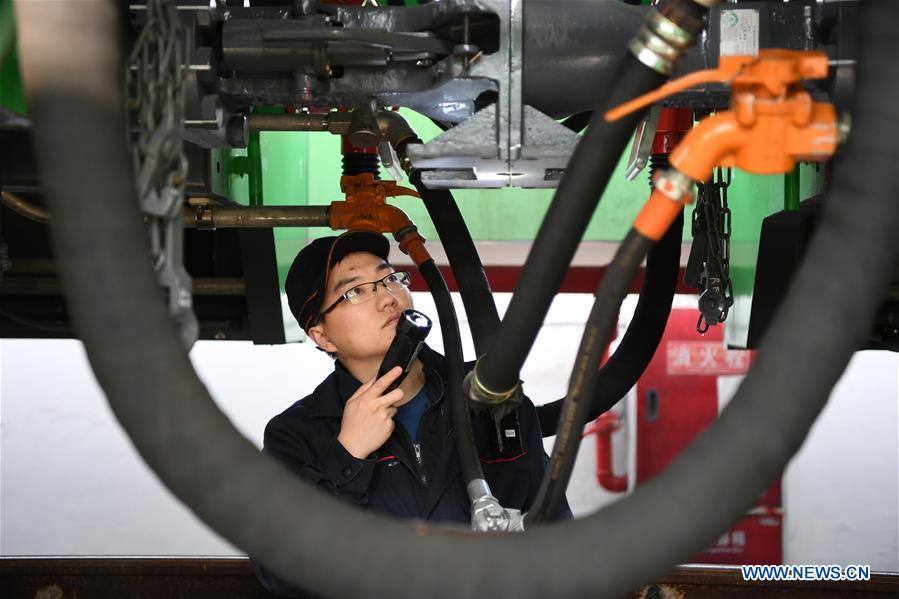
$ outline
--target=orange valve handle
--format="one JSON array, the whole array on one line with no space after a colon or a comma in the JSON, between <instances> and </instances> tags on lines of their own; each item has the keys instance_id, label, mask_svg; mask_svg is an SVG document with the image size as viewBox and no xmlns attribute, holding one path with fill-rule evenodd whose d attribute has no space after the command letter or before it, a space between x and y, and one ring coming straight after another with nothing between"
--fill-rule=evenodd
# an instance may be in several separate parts
<instances>
[{"instance_id":1,"label":"orange valve handle","mask_svg":"<svg viewBox=\"0 0 899 599\"><path fill-rule=\"evenodd\" d=\"M726 82L733 74L720 68L716 69L704 70L694 72L674 80L672 80L653 91L628 101L606 112L604 117L607 122L614 122L636 111L651 105L660 100L700 84L712 82ZM753 57L740 57L748 60Z\"/></svg>"},{"instance_id":2,"label":"orange valve handle","mask_svg":"<svg viewBox=\"0 0 899 599\"><path fill-rule=\"evenodd\" d=\"M606 121L611 122L674 94L704 83L718 82L730 84L736 92L752 90L757 95L773 97L786 95L792 86L804 79L821 79L827 77L828 59L825 53L818 51L797 51L777 49L762 49L757 56L740 55L720 57L718 69L697 71L671 81L655 90L610 110L604 116Z\"/></svg>"},{"instance_id":3,"label":"orange valve handle","mask_svg":"<svg viewBox=\"0 0 899 599\"><path fill-rule=\"evenodd\" d=\"M376 181L371 173L363 173L355 176L345 176L341 178L341 189L345 194L347 200L334 202L330 206L330 225L332 229L364 230L380 233L392 233L399 243L400 250L409 255L418 266L432 258L424 246L424 239L408 216L400 208L386 204L386 198L403 195L419 197L418 193L414 190L400 186L392 181Z\"/></svg>"},{"instance_id":4,"label":"orange valve handle","mask_svg":"<svg viewBox=\"0 0 899 599\"><path fill-rule=\"evenodd\" d=\"M408 217L400 208L385 204L362 204L351 202L333 202L330 206L330 225L332 229L344 229L363 230L381 233L396 233L413 224Z\"/></svg>"},{"instance_id":5,"label":"orange valve handle","mask_svg":"<svg viewBox=\"0 0 899 599\"><path fill-rule=\"evenodd\" d=\"M357 229L378 232L388 232L395 233L412 224L403 211L396 207L386 204L386 198L403 195L418 197L418 193L414 190L402 187L391 181L376 181L371 173L364 173L354 176L345 176L341 178L341 189L346 195L346 201L332 202L330 225L332 229Z\"/></svg>"},{"instance_id":6,"label":"orange valve handle","mask_svg":"<svg viewBox=\"0 0 899 599\"><path fill-rule=\"evenodd\" d=\"M374 175L370 173L362 173L358 175L350 175L341 177L340 185L341 191L347 195L351 195L369 193L377 194L384 198L388 197L405 196L420 197L416 190L398 185L394 181L386 180L378 180L374 179Z\"/></svg>"},{"instance_id":7,"label":"orange valve handle","mask_svg":"<svg viewBox=\"0 0 899 599\"><path fill-rule=\"evenodd\" d=\"M757 174L776 174L789 172L799 160L822 161L833 155L839 139L836 111L830 103L813 102L811 95L799 85L802 80L826 77L828 68L827 56L823 53L772 49L760 51L759 57L743 56L722 57L718 70L693 73L664 86L651 93L631 101L607 113L606 118L614 119L697 83L713 81L725 81L733 88L730 109L704 119L691 130L671 154L669 160L673 167L694 181L707 181L715 167L734 167Z\"/></svg>"}]
</instances>

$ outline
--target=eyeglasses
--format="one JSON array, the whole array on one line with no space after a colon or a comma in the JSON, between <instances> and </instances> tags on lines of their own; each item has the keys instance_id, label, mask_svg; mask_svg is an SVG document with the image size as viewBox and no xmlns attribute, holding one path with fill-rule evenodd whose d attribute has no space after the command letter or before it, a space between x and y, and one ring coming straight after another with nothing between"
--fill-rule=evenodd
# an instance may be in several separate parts
<instances>
[{"instance_id":1,"label":"eyeglasses","mask_svg":"<svg viewBox=\"0 0 899 599\"><path fill-rule=\"evenodd\" d=\"M384 286L391 293L410 287L411 277L410 273L403 271L398 271L389 274L378 280L359 284L347 290L333 303L326 309L319 314L317 321L333 310L344 301L354 304L358 304L366 302L375 297L376 289L379 284Z\"/></svg>"}]
</instances>

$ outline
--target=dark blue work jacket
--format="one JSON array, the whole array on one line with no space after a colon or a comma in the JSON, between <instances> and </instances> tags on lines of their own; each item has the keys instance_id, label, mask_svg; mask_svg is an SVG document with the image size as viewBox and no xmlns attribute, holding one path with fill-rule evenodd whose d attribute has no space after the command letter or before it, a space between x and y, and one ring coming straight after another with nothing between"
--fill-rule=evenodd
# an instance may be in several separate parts
<instances>
[{"instance_id":1,"label":"dark blue work jacket","mask_svg":"<svg viewBox=\"0 0 899 599\"><path fill-rule=\"evenodd\" d=\"M345 402L362 385L337 360L334 371L314 391L271 420L265 430L263 451L283 463L299 477L326 490L339 499L377 512L402 518L441 522L470 523L470 504L458 461L446 390L445 362L442 355L425 346L419 356L424 366L429 403L418 427L419 452L402 425L398 424L385 444L367 459L356 459L337 440ZM484 474L492 492L503 507L527 511L535 499L547 460L535 408L526 397L518 411L522 450L515 455L499 455L490 437L495 434L492 421L487 415L475 415L473 419L475 438ZM259 580L270 591L285 594L299 594L298 590L282 583L254 562L253 566ZM562 516L571 516L566 503Z\"/></svg>"}]
</instances>

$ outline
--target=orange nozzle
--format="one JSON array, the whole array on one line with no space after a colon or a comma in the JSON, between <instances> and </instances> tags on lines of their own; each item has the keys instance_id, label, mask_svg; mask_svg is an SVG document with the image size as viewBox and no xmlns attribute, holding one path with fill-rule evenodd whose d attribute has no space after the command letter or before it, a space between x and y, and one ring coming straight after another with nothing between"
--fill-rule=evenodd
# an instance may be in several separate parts
<instances>
[{"instance_id":1,"label":"orange nozzle","mask_svg":"<svg viewBox=\"0 0 899 599\"><path fill-rule=\"evenodd\" d=\"M413 229L402 236L399 242L399 249L411 257L416 266L420 266L425 262L432 259L424 244L424 238L418 233L417 229Z\"/></svg>"},{"instance_id":2,"label":"orange nozzle","mask_svg":"<svg viewBox=\"0 0 899 599\"><path fill-rule=\"evenodd\" d=\"M692 201L692 196L684 195L680 201L674 200L658 190L654 190L636 219L633 226L639 233L656 242L660 241L682 210L684 205Z\"/></svg>"},{"instance_id":3,"label":"orange nozzle","mask_svg":"<svg viewBox=\"0 0 899 599\"><path fill-rule=\"evenodd\" d=\"M733 90L730 108L705 119L688 133L669 156L670 165L682 176L693 181L705 181L716 167L736 167L753 173L770 174L789 172L799 159L823 160L833 154L837 141L836 114L833 105L813 101L811 95L799 85L802 80L827 77L828 58L823 52L765 49L756 56L725 56L720 59L719 69L692 73L607 112L605 118L612 121L672 94L700 83L716 81L726 82ZM660 240L687 202L692 201L692 196L683 192L683 185L666 189L665 181L658 177L655 189L635 221L634 229L656 242Z\"/></svg>"}]
</instances>

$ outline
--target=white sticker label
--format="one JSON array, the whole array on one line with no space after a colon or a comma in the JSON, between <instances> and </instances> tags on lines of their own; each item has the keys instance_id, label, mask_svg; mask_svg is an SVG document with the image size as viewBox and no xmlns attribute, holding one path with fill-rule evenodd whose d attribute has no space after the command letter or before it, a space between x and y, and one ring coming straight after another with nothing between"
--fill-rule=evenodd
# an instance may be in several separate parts
<instances>
[{"instance_id":1,"label":"white sticker label","mask_svg":"<svg viewBox=\"0 0 899 599\"><path fill-rule=\"evenodd\" d=\"M743 55L758 55L759 49L759 15L756 9L726 9L720 12L720 56Z\"/></svg>"}]
</instances>

